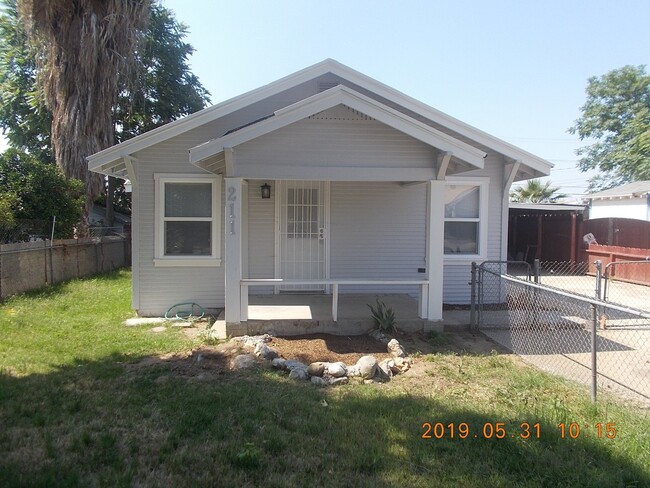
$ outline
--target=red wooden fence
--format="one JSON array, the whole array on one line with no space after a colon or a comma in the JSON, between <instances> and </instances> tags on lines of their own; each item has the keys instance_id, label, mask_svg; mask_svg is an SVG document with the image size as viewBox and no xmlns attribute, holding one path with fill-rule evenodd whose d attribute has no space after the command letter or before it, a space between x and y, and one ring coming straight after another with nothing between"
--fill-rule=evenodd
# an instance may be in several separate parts
<instances>
[{"instance_id":1,"label":"red wooden fence","mask_svg":"<svg viewBox=\"0 0 650 488\"><path fill-rule=\"evenodd\" d=\"M595 269L594 260L601 260L603 264L603 272L607 264L624 261L635 261L648 260L648 264L623 264L610 266L610 275L614 276L618 279L637 283L650 284L650 249L644 248L636 248L617 246L599 245L591 244L586 251L590 268L590 272L595 273Z\"/></svg>"}]
</instances>

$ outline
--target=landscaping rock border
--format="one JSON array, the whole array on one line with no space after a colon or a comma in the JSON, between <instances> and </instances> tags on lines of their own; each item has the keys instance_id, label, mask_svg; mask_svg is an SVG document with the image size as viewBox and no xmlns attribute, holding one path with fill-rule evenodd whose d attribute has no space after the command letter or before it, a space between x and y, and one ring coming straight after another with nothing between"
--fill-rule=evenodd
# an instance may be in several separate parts
<instances>
[{"instance_id":1,"label":"landscaping rock border","mask_svg":"<svg viewBox=\"0 0 650 488\"><path fill-rule=\"evenodd\" d=\"M239 344L243 349L251 351L257 357L264 360L270 361L272 367L289 373L289 378L299 381L308 381L317 386L330 386L349 383L349 378L358 378L365 383L385 382L390 381L393 376L408 371L412 362L397 339L391 338L380 331L371 336L385 344L393 359L386 359L380 363L373 355L362 356L354 365L347 365L342 362L314 362L308 365L296 360L282 358L277 350L267 345L272 339L271 335L248 336L236 337L230 340ZM238 357L243 368L250 366L250 360L255 358L252 354L245 354L246 358Z\"/></svg>"}]
</instances>

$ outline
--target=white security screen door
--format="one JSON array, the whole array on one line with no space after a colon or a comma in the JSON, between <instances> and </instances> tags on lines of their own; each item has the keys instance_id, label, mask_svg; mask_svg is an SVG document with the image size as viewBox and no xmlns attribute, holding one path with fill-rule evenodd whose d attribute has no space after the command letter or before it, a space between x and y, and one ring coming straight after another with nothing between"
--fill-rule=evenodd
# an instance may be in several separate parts
<instances>
[{"instance_id":1,"label":"white security screen door","mask_svg":"<svg viewBox=\"0 0 650 488\"><path fill-rule=\"evenodd\" d=\"M279 256L279 268L280 278L298 280L323 280L326 276L326 206L328 186L327 182L308 181L287 181L280 184ZM284 285L280 287L280 291L324 291L325 286L321 284L312 285Z\"/></svg>"}]
</instances>

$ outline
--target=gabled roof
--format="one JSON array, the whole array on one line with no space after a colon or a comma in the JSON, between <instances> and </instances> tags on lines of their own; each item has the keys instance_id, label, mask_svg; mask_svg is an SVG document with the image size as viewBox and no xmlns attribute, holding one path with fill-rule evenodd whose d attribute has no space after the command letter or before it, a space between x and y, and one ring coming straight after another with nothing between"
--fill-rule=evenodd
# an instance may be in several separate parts
<instances>
[{"instance_id":1,"label":"gabled roof","mask_svg":"<svg viewBox=\"0 0 650 488\"><path fill-rule=\"evenodd\" d=\"M226 148L233 147L338 105L343 105L358 111L425 143L447 152L477 168L483 168L484 152L380 103L345 86L338 85L334 87L276 111L273 115L265 117L256 122L227 133L223 136L190 149L190 162L194 164L218 154Z\"/></svg>"},{"instance_id":2,"label":"gabled roof","mask_svg":"<svg viewBox=\"0 0 650 488\"><path fill-rule=\"evenodd\" d=\"M331 73L356 85L408 111L415 113L425 122L429 121L458 135L501 154L512 161L519 161L533 171L537 176L549 174L552 164L545 160L462 122L332 59L327 59L321 62L264 86L202 110L99 152L88 158L90 170L106 172L121 159L153 145L203 125L249 105L321 76Z\"/></svg>"},{"instance_id":3,"label":"gabled roof","mask_svg":"<svg viewBox=\"0 0 650 488\"><path fill-rule=\"evenodd\" d=\"M639 181L622 185L617 187L602 191L586 195L585 198L589 200L598 200L613 199L626 198L641 197L650 194L650 180Z\"/></svg>"}]
</instances>

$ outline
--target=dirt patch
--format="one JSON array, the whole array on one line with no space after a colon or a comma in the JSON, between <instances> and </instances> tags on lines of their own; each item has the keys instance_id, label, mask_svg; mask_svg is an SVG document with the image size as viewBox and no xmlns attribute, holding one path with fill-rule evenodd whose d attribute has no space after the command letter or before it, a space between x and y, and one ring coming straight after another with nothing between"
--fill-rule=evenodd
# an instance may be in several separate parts
<instances>
[{"instance_id":1,"label":"dirt patch","mask_svg":"<svg viewBox=\"0 0 650 488\"><path fill-rule=\"evenodd\" d=\"M364 355L374 355L379 362L390 357L385 344L367 335L357 336L340 336L324 334L314 334L305 336L283 337L273 337L268 345L276 349L283 358L297 360L307 364L318 361L329 362L343 362L348 365L353 365ZM212 379L232 370L233 359L240 354L252 354L252 350L245 350L239 342L232 341L213 346L204 345L191 351L145 358L138 362L127 365L127 369L134 372L146 368L161 366L164 372L158 379L162 382L172 376L183 377L194 380ZM467 354L487 355L493 351L504 352L499 346L482 335L464 332L452 333L400 333L395 336L408 354L414 357L414 372L417 376L418 356L440 352L453 352L460 355Z\"/></svg>"},{"instance_id":2,"label":"dirt patch","mask_svg":"<svg viewBox=\"0 0 650 488\"><path fill-rule=\"evenodd\" d=\"M158 356L147 357L135 363L127 365L127 370L134 372L140 370L158 366L162 367L166 374L159 377L159 381L165 381L169 375L174 375L179 377L196 378L202 379L217 376L230 370L231 361L236 355L246 353L239 346L228 343L214 347L208 346L202 346L194 350L183 353L175 353Z\"/></svg>"},{"instance_id":3,"label":"dirt patch","mask_svg":"<svg viewBox=\"0 0 650 488\"><path fill-rule=\"evenodd\" d=\"M331 362L341 361L348 365L355 364L362 356L373 355L380 361L392 356L387 352L386 345L368 336L340 336L324 334L313 334L311 335L278 338L274 337L269 345L278 350L281 356L287 359L295 359L307 364L318 361Z\"/></svg>"}]
</instances>

